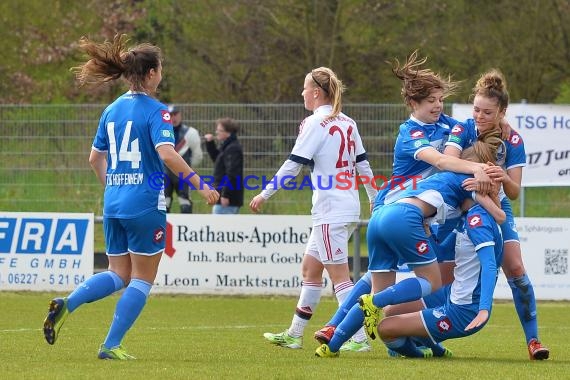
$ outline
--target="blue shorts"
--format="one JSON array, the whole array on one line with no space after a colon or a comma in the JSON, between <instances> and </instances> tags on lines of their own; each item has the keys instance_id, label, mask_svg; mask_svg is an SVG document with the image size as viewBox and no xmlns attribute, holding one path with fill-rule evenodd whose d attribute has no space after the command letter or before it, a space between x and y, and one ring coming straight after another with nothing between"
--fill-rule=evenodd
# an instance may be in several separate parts
<instances>
[{"instance_id":1,"label":"blue shorts","mask_svg":"<svg viewBox=\"0 0 570 380\"><path fill-rule=\"evenodd\" d=\"M159 253L164 250L166 239L166 215L165 211L155 210L139 217L130 219L116 218L109 218L105 217L103 221L107 255L124 255L130 253L146 255L153 255Z\"/></svg>"},{"instance_id":2,"label":"blue shorts","mask_svg":"<svg viewBox=\"0 0 570 380\"><path fill-rule=\"evenodd\" d=\"M444 305L433 308L425 309L421 311L421 316L424 326L430 337L435 342L441 342L450 339L459 338L471 335L482 329L486 324L486 322L480 326L465 332L465 328L475 317L479 311L479 304L458 305L447 302Z\"/></svg>"},{"instance_id":3,"label":"blue shorts","mask_svg":"<svg viewBox=\"0 0 570 380\"><path fill-rule=\"evenodd\" d=\"M422 298L422 301L426 309L438 307L445 304L449 298L451 288L450 284L442 287L436 291Z\"/></svg>"},{"instance_id":4,"label":"blue shorts","mask_svg":"<svg viewBox=\"0 0 570 380\"><path fill-rule=\"evenodd\" d=\"M510 242L514 241L519 242L519 237L514 218L511 205L509 200L506 196L501 202L501 209L505 212L506 216L506 221L500 225L500 227L502 234L504 243Z\"/></svg>"},{"instance_id":5,"label":"blue shorts","mask_svg":"<svg viewBox=\"0 0 570 380\"><path fill-rule=\"evenodd\" d=\"M373 213L367 229L367 239L369 254L369 270L379 272L396 271L399 264L405 264L412 269L416 266L425 265L436 261L436 254L432 244L426 234L423 224L424 219L421 210L416 206L405 203L394 203L376 209Z\"/></svg>"},{"instance_id":6,"label":"blue shorts","mask_svg":"<svg viewBox=\"0 0 570 380\"><path fill-rule=\"evenodd\" d=\"M435 229L436 251L438 262L455 262L455 240L453 234L455 234L454 230L461 224L463 223L463 218L454 218L452 219L448 219L443 225L437 225L437 229L430 226L433 232Z\"/></svg>"}]
</instances>

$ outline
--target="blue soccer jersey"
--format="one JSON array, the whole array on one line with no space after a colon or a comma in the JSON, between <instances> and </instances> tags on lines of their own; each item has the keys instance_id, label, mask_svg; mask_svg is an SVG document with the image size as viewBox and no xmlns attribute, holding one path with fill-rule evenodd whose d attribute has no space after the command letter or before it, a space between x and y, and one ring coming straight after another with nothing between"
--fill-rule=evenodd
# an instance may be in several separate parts
<instances>
[{"instance_id":1,"label":"blue soccer jersey","mask_svg":"<svg viewBox=\"0 0 570 380\"><path fill-rule=\"evenodd\" d=\"M497 275L502 261L503 247L502 235L499 227L491 215L481 206L476 203L468 212L466 216L463 231L457 233L455 255L456 266L454 270L454 281L451 287L450 302L458 305L479 304L479 309L491 310L492 297ZM494 249L484 249L490 246ZM490 267L491 271L485 271Z\"/></svg>"},{"instance_id":2,"label":"blue soccer jersey","mask_svg":"<svg viewBox=\"0 0 570 380\"><path fill-rule=\"evenodd\" d=\"M385 188L380 191L376 199L375 207L386 203L390 203L390 198L401 191L402 187L407 188L412 182L426 178L438 170L431 165L417 158L418 153L423 150L433 148L442 153L452 126L458 122L442 113L439 120L436 124L427 124L420 121L412 116L400 126L399 133L395 143L394 152L393 171L392 176Z\"/></svg>"},{"instance_id":3,"label":"blue soccer jersey","mask_svg":"<svg viewBox=\"0 0 570 380\"><path fill-rule=\"evenodd\" d=\"M475 205L467 213L463 232L457 232L455 278L453 283L441 288L424 299L425 304L428 308L421 311L421 318L430 338L436 342L472 335L484 327L486 323L467 331L464 330L481 310L488 310L491 314L492 299L498 273L502 259L502 250L503 246L500 230L492 217L479 205Z\"/></svg>"},{"instance_id":4,"label":"blue soccer jersey","mask_svg":"<svg viewBox=\"0 0 570 380\"><path fill-rule=\"evenodd\" d=\"M432 205L438 210L435 219L438 223L442 223L448 219L461 217L461 205L464 200L473 197L473 193L463 189L462 182L466 179L471 177L470 175L450 172L438 172L419 182L411 184L409 188L401 192L390 198L390 204L404 198L413 197L418 198Z\"/></svg>"},{"instance_id":5,"label":"blue soccer jersey","mask_svg":"<svg viewBox=\"0 0 570 380\"><path fill-rule=\"evenodd\" d=\"M521 167L526 165L526 157L523 139L516 131L511 130L510 136L505 142L503 146L499 148L496 164L507 170L517 167ZM473 119L469 119L464 122L457 122L451 129L448 140L445 144L447 146L453 146L461 151L471 146L476 141L479 134L475 123Z\"/></svg>"},{"instance_id":6,"label":"blue soccer jersey","mask_svg":"<svg viewBox=\"0 0 570 380\"><path fill-rule=\"evenodd\" d=\"M92 148L97 151L107 153L107 165L106 184L104 196L104 218L135 218L154 210L166 210L162 182L163 164L156 150L158 146L165 144L174 145L174 135L168 107L146 94L128 91L107 107L102 114Z\"/></svg>"}]
</instances>

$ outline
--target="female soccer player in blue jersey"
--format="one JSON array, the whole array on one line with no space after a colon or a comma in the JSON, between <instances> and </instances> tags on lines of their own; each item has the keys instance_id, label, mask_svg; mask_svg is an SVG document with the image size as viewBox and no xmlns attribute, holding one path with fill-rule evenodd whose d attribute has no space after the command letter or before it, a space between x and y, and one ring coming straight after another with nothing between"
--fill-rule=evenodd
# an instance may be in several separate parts
<instances>
[{"instance_id":1,"label":"female soccer player in blue jersey","mask_svg":"<svg viewBox=\"0 0 570 380\"><path fill-rule=\"evenodd\" d=\"M497 166L489 167L486 171L493 179L502 183L501 204L507 215L507 221L500 226L503 234L504 242L504 256L502 267L512 291L515 307L525 334L530 360L541 360L549 358L549 350L541 344L538 338L538 330L536 302L532 284L527 274L522 260L520 244L512 210L509 199L515 200L520 192L522 176L522 169L526 164L526 156L522 137L512 129L510 134L505 142L497 160ZM497 70L491 70L480 77L473 90L473 118L454 126L448 141L449 153L458 156L462 149L471 145L481 134L498 127L499 122L504 118L509 102L509 96L505 79L501 72Z\"/></svg>"},{"instance_id":2,"label":"female soccer player in blue jersey","mask_svg":"<svg viewBox=\"0 0 570 380\"><path fill-rule=\"evenodd\" d=\"M474 174L483 192L487 191L492 182L483 169L486 165L458 159L447 154L446 143L456 121L442 114L443 110L443 100L455 91L458 84L427 69L421 68L428 58L419 59L415 50L402 65L396 60L393 67L393 72L402 82L402 94L405 103L411 111L411 117L401 124L394 149L393 178L408 178L406 182L397 184L390 182L382 192L376 197L375 208L381 207L386 202L396 197L402 190L413 186L414 180L418 177L425 178L439 170L446 170L461 173ZM328 343L334 332L335 327L342 321L348 311L356 302L360 295L370 293L371 289L371 274L369 272L354 285L354 289L324 328L315 333L315 338L321 343Z\"/></svg>"},{"instance_id":3,"label":"female soccer player in blue jersey","mask_svg":"<svg viewBox=\"0 0 570 380\"><path fill-rule=\"evenodd\" d=\"M447 215L457 212L464 200L471 198L471 193L462 188L462 183L469 176L450 172L437 173L418 183L415 189L405 190L391 203L375 210L369 224L367 238L370 247L374 247L369 256L369 270L378 280L373 284L379 284L378 293L360 297L360 305L354 305L336 329L328 344L323 344L316 350L316 355L323 357L337 356L340 345L356 329L364 322L366 331L373 340L376 336L376 330L380 317L380 307L417 300L440 288L441 281L433 245L426 233L425 227L431 217L444 221ZM496 156L497 148L501 143L500 132L487 133L485 140L477 142L464 152L464 157L477 162L492 162ZM489 196L478 194L476 199L498 220L504 221L504 214ZM405 279L395 284L395 272L399 263L406 263L415 273L417 277ZM387 227L397 225L397 228Z\"/></svg>"},{"instance_id":4,"label":"female soccer player in blue jersey","mask_svg":"<svg viewBox=\"0 0 570 380\"><path fill-rule=\"evenodd\" d=\"M443 300L438 305L414 312L398 314L384 318L377 327L377 333L391 352L407 357L428 357L434 355L433 350L417 348L417 342L427 342L426 346L437 347L437 343L450 339L465 337L474 334L484 327L491 314L494 289L503 254L503 244L502 235L496 222L481 205L474 205L468 210L463 227L456 237L455 254L456 262L455 279L452 283L441 288L429 297Z\"/></svg>"},{"instance_id":5,"label":"female soccer player in blue jersey","mask_svg":"<svg viewBox=\"0 0 570 380\"><path fill-rule=\"evenodd\" d=\"M113 319L107 337L100 347L98 357L102 359L133 360L120 343L143 309L155 278L162 253L165 247L166 231L166 207L163 189L163 161L173 173L178 173L188 179L209 204L215 204L219 196L217 192L201 182L200 178L174 149L174 137L169 109L154 97L162 78L161 50L145 42L129 49L127 35L116 35L112 42L96 43L86 38L80 40L79 46L89 56L89 60L74 69L80 85L99 84L122 78L129 82L129 91L119 97L103 111L93 143L89 161L100 183L105 186L103 211L106 252L109 260L109 270L93 275L65 298L56 298L51 301L43 329L45 338L49 344L54 344L58 338L61 327L68 316L84 303L95 302L127 286L117 303Z\"/></svg>"}]
</instances>

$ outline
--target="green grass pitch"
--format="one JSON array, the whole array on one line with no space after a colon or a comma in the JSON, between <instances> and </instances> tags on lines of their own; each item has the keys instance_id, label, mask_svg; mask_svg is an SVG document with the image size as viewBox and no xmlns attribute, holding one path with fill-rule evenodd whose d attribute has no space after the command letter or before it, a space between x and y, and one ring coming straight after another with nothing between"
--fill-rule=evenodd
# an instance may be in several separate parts
<instances>
[{"instance_id":1,"label":"green grass pitch","mask_svg":"<svg viewBox=\"0 0 570 380\"><path fill-rule=\"evenodd\" d=\"M497 379L570 379L570 330L569 326L570 302L539 302L539 324L541 339L551 349L551 358L543 362L529 362L522 331L511 302L496 303L489 324L480 332L471 337L449 341L445 344L455 353L451 359L396 359L388 357L383 346L374 340L372 353L341 353L340 358L326 359L313 357L317 344L312 338L313 332L322 326L334 312L336 305L332 296L325 295L305 333L303 350L291 350L273 346L263 340L263 332L278 332L288 327L297 299L292 297L241 297L166 295L151 295L144 311L123 342L129 353L137 357L135 361L122 362L97 360L98 347L105 338L117 298L113 296L95 303L83 305L68 318L55 345L50 347L44 340L41 328L49 300L58 294L23 292L0 292L2 315L0 319L0 379L280 379Z\"/></svg>"}]
</instances>

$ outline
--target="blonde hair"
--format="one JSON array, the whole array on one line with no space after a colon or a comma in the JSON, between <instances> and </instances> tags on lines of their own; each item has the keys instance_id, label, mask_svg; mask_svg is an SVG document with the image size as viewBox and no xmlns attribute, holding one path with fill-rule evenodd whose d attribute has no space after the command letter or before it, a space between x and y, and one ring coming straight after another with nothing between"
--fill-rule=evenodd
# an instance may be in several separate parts
<instances>
[{"instance_id":1,"label":"blonde hair","mask_svg":"<svg viewBox=\"0 0 570 380\"><path fill-rule=\"evenodd\" d=\"M414 50L407 58L403 65L396 59L392 62L388 62L392 67L392 72L403 82L401 92L403 98L406 105L410 108L412 100L419 102L429 97L431 93L434 89L441 89L446 97L453 94L459 87L460 82L452 81L450 76L443 78L438 74L429 69L422 69L421 66L427 62L427 57L418 60L418 50Z\"/></svg>"},{"instance_id":2,"label":"blonde hair","mask_svg":"<svg viewBox=\"0 0 570 380\"><path fill-rule=\"evenodd\" d=\"M111 42L106 40L102 43L96 43L83 36L79 41L79 46L90 58L84 63L71 69L75 74L80 86L86 85L98 85L124 77L131 85L134 91L145 91L144 85L146 76L151 69L157 69L161 64L162 57L160 48L148 43L143 43L130 48L126 47L129 40L126 34L116 34Z\"/></svg>"},{"instance_id":3,"label":"blonde hair","mask_svg":"<svg viewBox=\"0 0 570 380\"><path fill-rule=\"evenodd\" d=\"M462 159L474 162L485 163L489 162L496 163L499 146L504 144L501 138L501 131L496 129L492 129L479 135L477 141L471 146L463 151L461 155Z\"/></svg>"},{"instance_id":4,"label":"blonde hair","mask_svg":"<svg viewBox=\"0 0 570 380\"><path fill-rule=\"evenodd\" d=\"M478 79L474 88L473 89L473 96L480 95L489 98L493 98L497 99L500 111L502 111L506 109L509 103L509 97L506 80L501 72L497 69L492 69L485 73Z\"/></svg>"},{"instance_id":5,"label":"blonde hair","mask_svg":"<svg viewBox=\"0 0 570 380\"><path fill-rule=\"evenodd\" d=\"M342 111L342 94L346 89L342 82L331 69L324 67L314 68L310 73L315 87L321 88L331 100L333 109L329 117L336 117Z\"/></svg>"}]
</instances>

